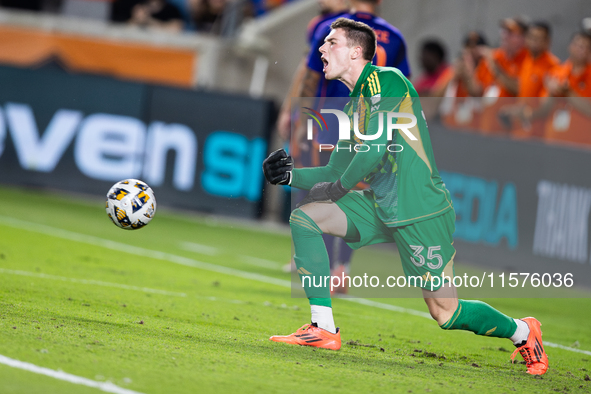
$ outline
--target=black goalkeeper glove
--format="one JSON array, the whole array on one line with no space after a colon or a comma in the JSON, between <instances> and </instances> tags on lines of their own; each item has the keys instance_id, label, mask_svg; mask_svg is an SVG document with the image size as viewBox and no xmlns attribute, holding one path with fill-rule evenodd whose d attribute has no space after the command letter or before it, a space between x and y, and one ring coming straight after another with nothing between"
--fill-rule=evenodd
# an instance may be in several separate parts
<instances>
[{"instance_id":1,"label":"black goalkeeper glove","mask_svg":"<svg viewBox=\"0 0 591 394\"><path fill-rule=\"evenodd\" d=\"M339 178L335 183L327 182L320 182L315 184L304 199L299 203L297 205L298 208L309 203L316 202L335 202L347 194L349 190L343 187Z\"/></svg>"},{"instance_id":2,"label":"black goalkeeper glove","mask_svg":"<svg viewBox=\"0 0 591 394\"><path fill-rule=\"evenodd\" d=\"M291 172L293 168L293 160L284 149L278 149L270 154L267 159L264 160L263 165L263 172L268 182L275 185L289 185L291 181Z\"/></svg>"}]
</instances>

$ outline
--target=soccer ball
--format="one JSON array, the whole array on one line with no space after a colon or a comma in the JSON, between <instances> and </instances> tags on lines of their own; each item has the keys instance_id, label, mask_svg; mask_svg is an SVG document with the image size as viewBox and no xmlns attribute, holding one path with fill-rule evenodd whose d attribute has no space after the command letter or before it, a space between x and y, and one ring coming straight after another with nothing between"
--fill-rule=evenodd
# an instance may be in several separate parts
<instances>
[{"instance_id":1,"label":"soccer ball","mask_svg":"<svg viewBox=\"0 0 591 394\"><path fill-rule=\"evenodd\" d=\"M133 179L127 179L116 183L111 188L107 194L106 207L107 214L114 224L122 229L131 230L140 229L149 223L154 216L157 206L153 190L145 183L139 180Z\"/></svg>"}]
</instances>

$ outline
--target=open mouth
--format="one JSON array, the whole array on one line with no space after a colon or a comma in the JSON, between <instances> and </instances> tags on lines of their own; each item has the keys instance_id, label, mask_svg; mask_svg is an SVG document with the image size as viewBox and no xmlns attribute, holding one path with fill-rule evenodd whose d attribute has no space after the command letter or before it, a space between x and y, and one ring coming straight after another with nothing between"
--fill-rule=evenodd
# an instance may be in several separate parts
<instances>
[{"instance_id":1,"label":"open mouth","mask_svg":"<svg viewBox=\"0 0 591 394\"><path fill-rule=\"evenodd\" d=\"M321 58L321 59L324 65L323 70L324 71L326 71L328 64L328 60L326 58L322 57Z\"/></svg>"}]
</instances>

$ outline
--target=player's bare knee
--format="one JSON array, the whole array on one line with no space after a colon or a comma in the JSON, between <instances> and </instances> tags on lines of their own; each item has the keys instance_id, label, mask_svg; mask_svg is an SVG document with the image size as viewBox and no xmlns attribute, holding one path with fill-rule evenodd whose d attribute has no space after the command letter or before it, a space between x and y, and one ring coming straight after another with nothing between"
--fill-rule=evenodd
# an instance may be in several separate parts
<instances>
[{"instance_id":1,"label":"player's bare knee","mask_svg":"<svg viewBox=\"0 0 591 394\"><path fill-rule=\"evenodd\" d=\"M301 211L311 218L322 231L324 233L339 237L343 237L346 235L347 223L347 218L344 212L334 203L311 203L300 207Z\"/></svg>"}]
</instances>

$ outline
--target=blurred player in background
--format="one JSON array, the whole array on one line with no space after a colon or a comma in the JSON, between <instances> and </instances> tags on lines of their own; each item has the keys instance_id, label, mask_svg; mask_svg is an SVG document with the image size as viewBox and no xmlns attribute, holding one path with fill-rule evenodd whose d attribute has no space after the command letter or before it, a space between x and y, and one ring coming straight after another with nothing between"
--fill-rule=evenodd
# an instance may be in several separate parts
<instances>
[{"instance_id":1,"label":"blurred player in background","mask_svg":"<svg viewBox=\"0 0 591 394\"><path fill-rule=\"evenodd\" d=\"M305 147L303 153L298 144L288 147L291 134L292 117L294 121L294 127L297 127L297 113L292 114L292 110L298 105L293 101L302 96L304 77L307 67L307 63L314 37L317 33L319 27L323 25L326 21L334 19L345 14L348 9L349 0L318 0L320 13L310 21L307 27L306 37L307 45L304 55L292 79L291 85L282 105L276 126L280 139L286 143L285 147L288 149L299 165L308 166L312 165L309 148ZM293 260L282 268L286 272L294 271L296 268ZM288 202L291 205L291 196L287 196ZM335 248L331 247L331 253ZM291 211L291 207L289 207L289 212Z\"/></svg>"},{"instance_id":2,"label":"blurred player in background","mask_svg":"<svg viewBox=\"0 0 591 394\"><path fill-rule=\"evenodd\" d=\"M471 331L479 335L511 339L517 348L512 357L519 351L526 361L528 373L540 375L546 373L548 360L542 346L540 324L535 318L513 319L480 301L458 300L455 288L450 282L436 284L433 278L453 275L455 215L449 192L445 187L436 167L427 126L416 90L399 69L373 66L371 62L376 51L376 34L369 26L349 19L341 18L330 25L332 29L321 49L326 79L342 81L350 91L351 100L344 109L349 117L358 114L360 135L373 136L370 149L355 150L348 147L365 145L359 135L339 141L326 167L294 169L291 157L283 150L274 151L262 164L266 179L273 184L288 184L310 192L292 213L290 223L295 251L295 259L304 289L311 305L311 322L290 335L270 337L272 341L338 350L341 346L340 330L334 324L329 287L321 282L330 275L328 257L321 234L326 233L343 238L354 248L385 242L396 242L406 276L424 278L414 286L420 286L431 315L444 330L457 329ZM386 112L412 113L416 122L404 132L398 130L388 141L381 119ZM376 148L375 144L386 146L390 141L405 148L397 152ZM350 191L362 179L370 184L370 190Z\"/></svg>"},{"instance_id":3,"label":"blurred player in background","mask_svg":"<svg viewBox=\"0 0 591 394\"><path fill-rule=\"evenodd\" d=\"M313 18L308 24L306 38L308 46L305 51L305 54L300 63L293 77L290 88L281 108L277 124L277 128L279 135L284 141L288 141L290 137L292 114L292 105L291 101L292 97L302 97L301 94L303 78L306 70L306 65L313 39L319 28L322 24L328 20L334 19L345 14L348 8L348 0L318 0L318 4L320 9L320 14Z\"/></svg>"}]
</instances>

